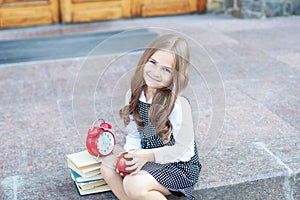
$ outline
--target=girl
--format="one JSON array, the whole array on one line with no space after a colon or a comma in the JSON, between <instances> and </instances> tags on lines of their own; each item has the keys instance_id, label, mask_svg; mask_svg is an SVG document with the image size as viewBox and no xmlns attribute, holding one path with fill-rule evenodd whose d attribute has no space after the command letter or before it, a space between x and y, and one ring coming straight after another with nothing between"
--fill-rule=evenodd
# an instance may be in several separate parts
<instances>
[{"instance_id":1,"label":"girl","mask_svg":"<svg viewBox=\"0 0 300 200\"><path fill-rule=\"evenodd\" d=\"M126 163L126 169L133 171L130 175L124 176L117 171L115 165L116 159L107 159L102 163L101 173L115 195L121 200L165 199L167 195L185 196L189 199L194 199L192 194L193 190L193 186L197 183L201 167L195 142L191 109L188 100L179 96L180 92L187 86L189 79L189 50L187 42L184 39L174 35L163 35L154 40L145 50L140 59L134 75L131 81L131 89L127 94L125 107L120 110L120 115L124 122L127 131L126 142L124 148L127 153L125 157L130 159Z\"/></svg>"}]
</instances>

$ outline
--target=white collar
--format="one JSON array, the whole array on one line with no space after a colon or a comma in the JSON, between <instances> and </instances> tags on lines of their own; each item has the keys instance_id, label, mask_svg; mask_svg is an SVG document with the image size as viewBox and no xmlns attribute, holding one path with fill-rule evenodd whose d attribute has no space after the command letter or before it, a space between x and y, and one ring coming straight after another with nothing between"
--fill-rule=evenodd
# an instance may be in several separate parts
<instances>
[{"instance_id":1,"label":"white collar","mask_svg":"<svg viewBox=\"0 0 300 200\"><path fill-rule=\"evenodd\" d=\"M139 100L145 103L147 103L151 104L152 102L152 98L150 98L147 102L144 90L143 89L140 95Z\"/></svg>"}]
</instances>

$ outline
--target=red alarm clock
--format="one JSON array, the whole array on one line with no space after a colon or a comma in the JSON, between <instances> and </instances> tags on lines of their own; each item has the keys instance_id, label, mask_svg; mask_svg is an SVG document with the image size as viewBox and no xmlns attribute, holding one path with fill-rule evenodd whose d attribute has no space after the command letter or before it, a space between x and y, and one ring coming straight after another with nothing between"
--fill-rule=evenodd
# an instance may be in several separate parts
<instances>
[{"instance_id":1,"label":"red alarm clock","mask_svg":"<svg viewBox=\"0 0 300 200\"><path fill-rule=\"evenodd\" d=\"M112 127L111 125L103 120L101 119L99 119L94 122L92 127L88 130L88 134L86 140L86 146L89 153L94 156L106 156L112 153L116 144L116 140L114 135L109 129L113 128ZM99 127L94 126L95 122L97 122L100 120L102 120L102 121L99 126Z\"/></svg>"}]
</instances>

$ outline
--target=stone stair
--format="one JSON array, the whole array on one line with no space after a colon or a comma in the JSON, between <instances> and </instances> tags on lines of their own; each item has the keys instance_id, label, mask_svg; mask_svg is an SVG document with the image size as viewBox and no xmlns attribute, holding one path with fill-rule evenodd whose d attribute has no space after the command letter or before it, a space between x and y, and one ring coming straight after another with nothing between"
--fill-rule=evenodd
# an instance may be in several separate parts
<instances>
[{"instance_id":1,"label":"stone stair","mask_svg":"<svg viewBox=\"0 0 300 200\"><path fill-rule=\"evenodd\" d=\"M213 114L210 93L205 82L197 70L191 72L191 80L192 84L185 94L191 98L194 114L195 135L199 146L203 168L194 192L196 199L229 199L295 200L300 199L300 173L299 163L300 159L299 114L299 68L293 56L293 51L297 52L297 45L284 42L282 29L289 30L291 26L288 18L283 24L280 18L266 22L257 21L261 28L255 30L251 28L253 21L244 21L244 24L231 18L224 20L217 17L193 16L177 16L175 20L187 29L186 33L194 38L201 34L207 36L207 51L213 58L223 77L223 85L226 96L222 129L218 132L208 135ZM79 196L69 174L65 158L66 154L83 150L87 130L96 117L103 116L114 125L119 149L124 143L124 132L117 116L118 109L123 103L129 79L141 51L132 51L121 57L118 53L107 55L93 53L93 56L0 64L0 120L1 146L0 199L117 199L111 192L86 196ZM227 31L212 32L197 28L200 19L206 27L212 26L213 22L225 27ZM282 46L286 45L284 50L272 49L273 40L263 35L262 32L271 33ZM153 24L157 24L157 17L136 22ZM290 31L290 39L297 38L298 26ZM166 25L168 21L163 18L159 21ZM179 199L171 195L170 199ZM124 23L118 26L124 28ZM213 39L208 36L214 34ZM292 40L298 44L298 40Z\"/></svg>"}]
</instances>

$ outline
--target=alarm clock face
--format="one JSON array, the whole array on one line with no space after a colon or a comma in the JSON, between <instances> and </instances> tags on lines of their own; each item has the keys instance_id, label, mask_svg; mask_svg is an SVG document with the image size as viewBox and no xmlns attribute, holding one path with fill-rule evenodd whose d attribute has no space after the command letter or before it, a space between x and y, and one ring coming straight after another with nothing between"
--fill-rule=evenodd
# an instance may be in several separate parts
<instances>
[{"instance_id":1,"label":"alarm clock face","mask_svg":"<svg viewBox=\"0 0 300 200\"><path fill-rule=\"evenodd\" d=\"M112 133L108 132L104 132L99 136L98 140L98 144L97 142L98 149L100 153L100 154L105 155L107 155L111 153L114 148L115 142L114 135L113 137Z\"/></svg>"}]
</instances>

